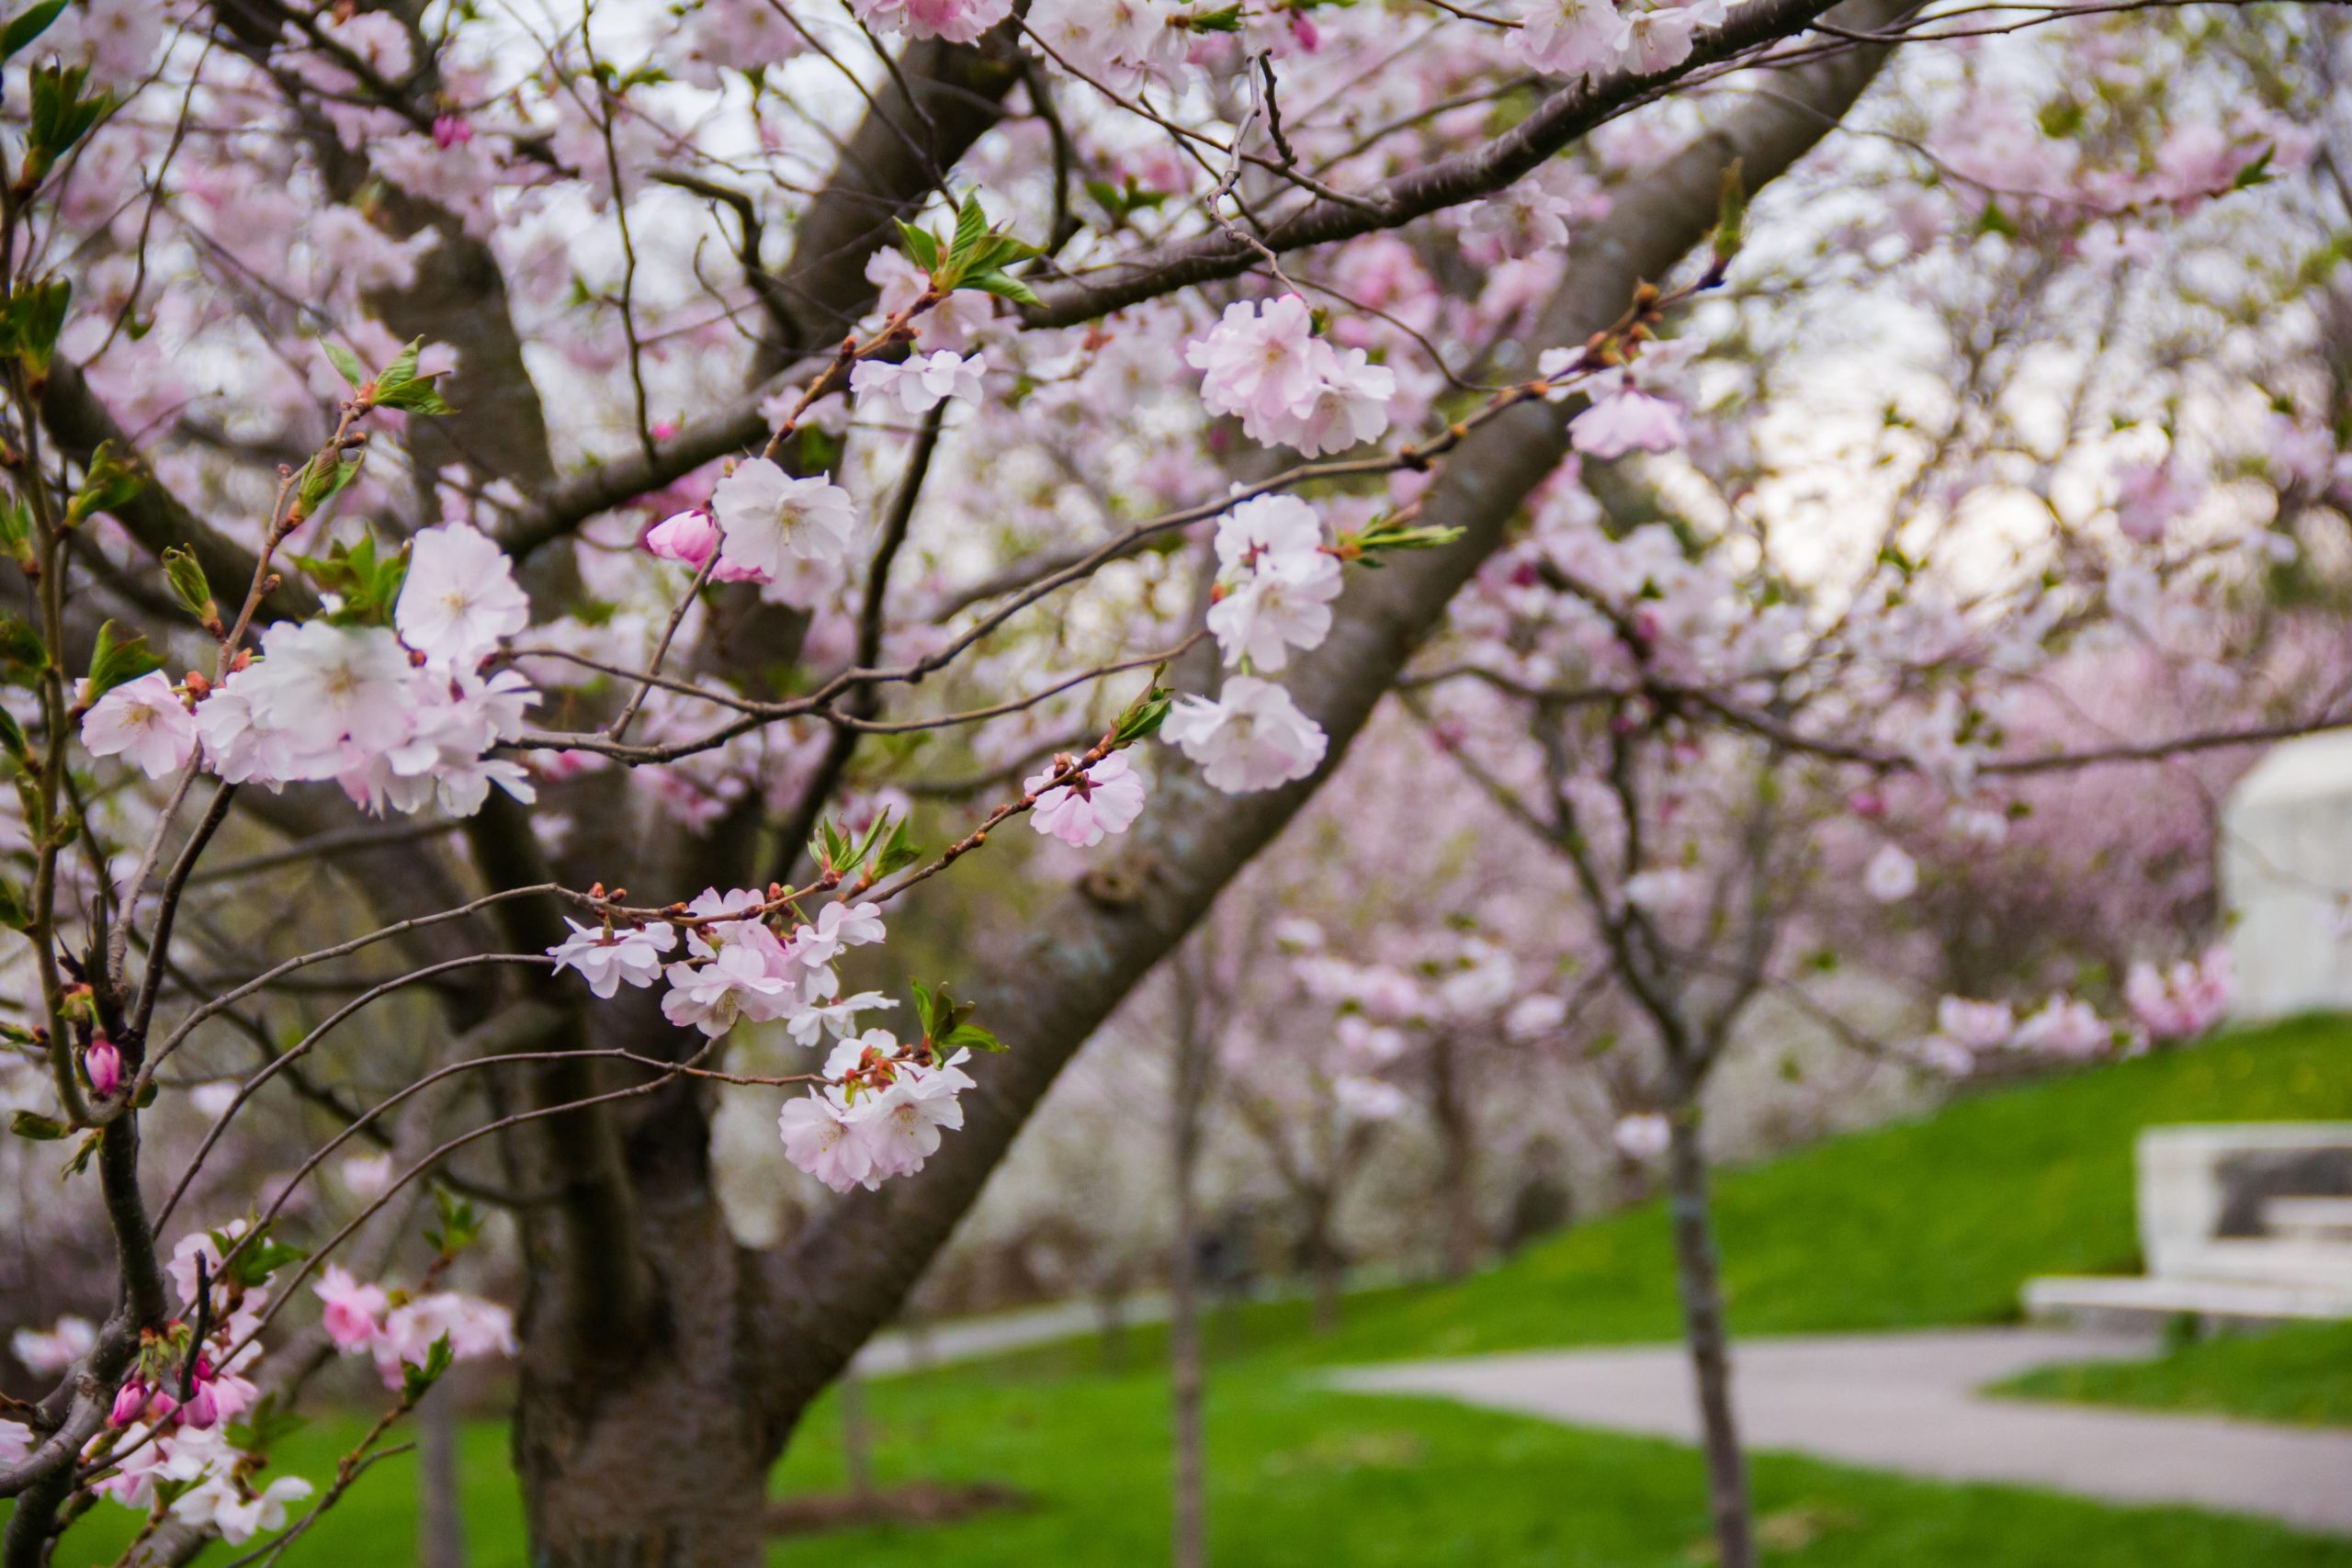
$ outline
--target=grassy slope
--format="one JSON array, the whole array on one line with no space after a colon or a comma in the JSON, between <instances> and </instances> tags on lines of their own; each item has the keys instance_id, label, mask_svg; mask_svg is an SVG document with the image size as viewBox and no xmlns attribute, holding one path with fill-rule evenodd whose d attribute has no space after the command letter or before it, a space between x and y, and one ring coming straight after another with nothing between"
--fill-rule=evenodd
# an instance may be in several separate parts
<instances>
[{"instance_id":1,"label":"grassy slope","mask_svg":"<svg viewBox=\"0 0 2352 1568\"><path fill-rule=\"evenodd\" d=\"M1653 1206L1578 1228L1467 1284L1354 1300L1339 1336L1306 1338L1295 1306L1255 1310L1223 1321L1210 1411L1214 1526L1224 1562L1252 1564L1688 1565L1704 1535L1697 1458L1686 1450L1425 1403L1326 1393L1313 1384L1314 1364L1592 1340L1668 1337L1676 1330L1662 1214ZM1746 1333L1868 1328L2006 1319L2029 1273L2133 1268L2129 1150L2135 1129L2151 1122L2352 1117L2352 1031L2309 1020L2185 1053L1963 1100L1932 1119L1837 1141L1723 1179L1720 1201L1736 1328ZM1125 1568L1164 1552L1166 1415L1156 1329L1126 1336L1123 1371L1103 1369L1093 1339L873 1387L878 1476L1007 1480L1038 1497L1035 1510L933 1531L868 1529L778 1547L775 1563L831 1568L1056 1563ZM1809 1568L1983 1568L2064 1562L2075 1568L2352 1567L2352 1542L2309 1541L2256 1523L2159 1510L2123 1511L2011 1490L1929 1486L1790 1459L1758 1463L1759 1502L1790 1562ZM398 1562L411 1556L405 1460L389 1462L288 1558L296 1563ZM523 1568L522 1542L499 1429L487 1424L468 1432L468 1507L476 1568ZM836 1421L829 1404L813 1410L777 1481L787 1491L840 1484ZM318 1474L345 1435L338 1422L305 1432L281 1457L289 1469Z\"/></svg>"},{"instance_id":2,"label":"grassy slope","mask_svg":"<svg viewBox=\"0 0 2352 1568\"><path fill-rule=\"evenodd\" d=\"M2118 1364L2080 1363L2040 1369L2001 1386L2000 1393L2027 1396L2221 1414L2303 1425L2352 1426L2352 1324L2295 1325L2260 1335L2233 1336L2191 1344L2151 1362Z\"/></svg>"}]
</instances>

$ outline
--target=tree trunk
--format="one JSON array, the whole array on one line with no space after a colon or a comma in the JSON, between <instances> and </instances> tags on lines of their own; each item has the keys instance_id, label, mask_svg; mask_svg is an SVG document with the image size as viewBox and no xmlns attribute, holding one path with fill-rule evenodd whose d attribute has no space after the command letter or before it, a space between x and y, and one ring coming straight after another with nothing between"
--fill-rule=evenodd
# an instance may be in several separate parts
<instances>
[{"instance_id":1,"label":"tree trunk","mask_svg":"<svg viewBox=\"0 0 2352 1568\"><path fill-rule=\"evenodd\" d=\"M1702 1444L1708 1470L1710 1510L1717 1540L1719 1568L1754 1568L1757 1561L1747 1473L1733 1409L1728 1338L1710 1208L1708 1173L1700 1144L1700 1119L1694 1086L1679 1094L1670 1117L1669 1188L1678 1280L1702 1427Z\"/></svg>"},{"instance_id":2,"label":"tree trunk","mask_svg":"<svg viewBox=\"0 0 2352 1568\"><path fill-rule=\"evenodd\" d=\"M458 1421L448 1381L445 1378L426 1394L416 1411L418 1499L417 1551L420 1568L464 1568L465 1543L458 1494Z\"/></svg>"},{"instance_id":3,"label":"tree trunk","mask_svg":"<svg viewBox=\"0 0 2352 1568\"><path fill-rule=\"evenodd\" d=\"M1323 1194L1307 1215L1304 1246L1310 1280L1312 1303L1311 1318L1313 1331L1321 1336L1336 1332L1341 1322L1342 1269L1341 1254L1332 1235L1332 1201L1329 1194Z\"/></svg>"},{"instance_id":4,"label":"tree trunk","mask_svg":"<svg viewBox=\"0 0 2352 1568\"><path fill-rule=\"evenodd\" d=\"M1175 1220L1170 1263L1170 1379L1171 1418L1171 1556L1174 1568L1205 1568L1206 1557L1203 1405L1204 1378L1198 1296L1199 1235L1196 1180L1203 1079L1206 1067L1191 1016L1186 1017L1178 1044L1177 1077L1171 1145Z\"/></svg>"},{"instance_id":5,"label":"tree trunk","mask_svg":"<svg viewBox=\"0 0 2352 1568\"><path fill-rule=\"evenodd\" d=\"M1430 1061L1432 1117L1440 1141L1441 1213L1442 1224L1441 1263L1445 1279L1459 1280L1474 1270L1481 1258L1484 1244L1477 1201L1475 1133L1460 1080L1457 1043L1452 1039L1442 1037L1431 1043Z\"/></svg>"},{"instance_id":6,"label":"tree trunk","mask_svg":"<svg viewBox=\"0 0 2352 1568\"><path fill-rule=\"evenodd\" d=\"M521 1361L513 1449L525 1501L533 1568L752 1568L764 1561L765 1479L801 1403L784 1410L769 1394L774 1373L744 1348L765 1286L750 1256L735 1247L703 1179L702 1146L683 1143L664 1122L692 1113L688 1096L679 1095L631 1132L641 1185L625 1235L644 1264L646 1299L634 1314L615 1310L598 1280L549 1265L548 1252L579 1243L561 1225L537 1215L525 1232L528 1284L521 1317ZM671 1156L666 1166L650 1160L657 1149Z\"/></svg>"}]
</instances>

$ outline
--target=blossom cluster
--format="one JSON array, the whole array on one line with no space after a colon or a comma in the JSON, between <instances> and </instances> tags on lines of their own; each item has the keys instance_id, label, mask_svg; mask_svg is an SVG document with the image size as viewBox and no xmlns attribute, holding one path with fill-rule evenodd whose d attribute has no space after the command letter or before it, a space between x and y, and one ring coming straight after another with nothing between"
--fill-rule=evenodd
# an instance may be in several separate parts
<instances>
[{"instance_id":1,"label":"blossom cluster","mask_svg":"<svg viewBox=\"0 0 2352 1568\"><path fill-rule=\"evenodd\" d=\"M524 712L537 700L528 682L510 669L482 673L483 663L528 622L529 607L503 550L469 525L454 523L417 534L389 626L343 623L334 616L275 623L263 631L258 659L243 655L217 685L194 676L179 687L153 670L100 694L82 719L81 739L95 757L120 756L153 778L186 768L200 743L208 769L227 783L260 782L275 788L292 782L334 780L368 810L414 812L435 800L460 817L480 810L492 784L526 802L536 792L522 765L491 751L522 734Z\"/></svg>"},{"instance_id":2,"label":"blossom cluster","mask_svg":"<svg viewBox=\"0 0 2352 1568\"><path fill-rule=\"evenodd\" d=\"M887 932L877 905L832 901L781 936L773 923L786 900L750 890L707 890L685 908L685 953L673 963L664 959L678 945L678 926L662 922L625 927L572 924L573 935L548 952L559 968L576 971L600 998L667 982L662 1009L669 1021L717 1040L742 1021L781 1023L797 1043L812 1048L829 1035L836 1041L810 1093L786 1103L778 1126L787 1158L839 1191L917 1171L939 1146L942 1132L963 1125L958 1096L974 1082L962 1069L969 1050L947 1046L958 1020L941 1027L924 994L926 1037L904 1046L888 1030L859 1028L859 1014L897 1004L876 991L842 997L835 963L846 950L882 942ZM1083 808L1099 814L1132 785L1133 806L1120 828L1141 807L1141 787L1126 776L1124 754L1094 764L1103 780ZM1081 807L1055 802L1057 819L1079 814Z\"/></svg>"},{"instance_id":3,"label":"blossom cluster","mask_svg":"<svg viewBox=\"0 0 2352 1568\"><path fill-rule=\"evenodd\" d=\"M2215 1027L2225 1016L2234 992L2227 949L2217 947L2198 958L2182 960L2164 968L2142 960L2130 968L2122 991L2128 1017L2118 1023L2105 1021L2088 1002L2059 993L2050 997L2039 1010L2021 1019L2004 1002L1946 996L1938 1005L1938 1032L1919 1044L1920 1057L1929 1065L1956 1075L1970 1072L1984 1053L2001 1052L2073 1060L2144 1050L2149 1043L2192 1038Z\"/></svg>"},{"instance_id":4,"label":"blossom cluster","mask_svg":"<svg viewBox=\"0 0 2352 1568\"><path fill-rule=\"evenodd\" d=\"M1371 362L1363 348L1337 349L1315 333L1314 313L1302 299L1293 293L1263 303L1238 302L1227 307L1214 329L1186 346L1186 362L1204 372L1202 400L1211 412L1240 419L1245 434L1261 444L1288 446L1311 457L1343 451L1379 437L1388 427L1388 404L1396 391L1395 373Z\"/></svg>"},{"instance_id":5,"label":"blossom cluster","mask_svg":"<svg viewBox=\"0 0 2352 1568\"><path fill-rule=\"evenodd\" d=\"M264 1265L249 1261L260 1242L243 1220L181 1238L164 1269L180 1303L174 1321L145 1337L137 1363L118 1389L106 1426L81 1456L97 1474L96 1492L141 1513L159 1506L182 1526L215 1532L233 1545L286 1525L288 1505L311 1495L311 1483L290 1475L260 1482L261 1457L240 1447L239 1419L254 1411L261 1393L247 1373L263 1351L258 1338L269 1296ZM316 1290L325 1304L324 1327L339 1349L372 1354L388 1387L402 1388L413 1369L428 1368L439 1345L455 1360L514 1352L512 1315L494 1303L445 1291L411 1298L358 1280L330 1265ZM12 1347L29 1368L51 1373L65 1371L95 1345L95 1332L85 1320L66 1317L43 1335L19 1331ZM20 1424L0 1422L0 1462L22 1457L32 1434Z\"/></svg>"},{"instance_id":6,"label":"blossom cluster","mask_svg":"<svg viewBox=\"0 0 2352 1568\"><path fill-rule=\"evenodd\" d=\"M1724 12L1724 0L1634 0L1622 6L1613 0L1524 0L1512 45L1522 59L1537 70L1566 75L1599 75L1621 69L1645 74L1666 70L1690 58L1699 28L1721 25Z\"/></svg>"}]
</instances>

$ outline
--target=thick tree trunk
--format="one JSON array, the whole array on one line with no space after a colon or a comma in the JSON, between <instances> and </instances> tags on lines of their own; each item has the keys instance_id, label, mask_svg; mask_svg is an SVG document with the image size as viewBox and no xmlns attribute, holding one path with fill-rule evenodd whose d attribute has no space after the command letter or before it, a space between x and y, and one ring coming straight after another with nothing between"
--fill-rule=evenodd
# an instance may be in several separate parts
<instances>
[{"instance_id":1,"label":"thick tree trunk","mask_svg":"<svg viewBox=\"0 0 2352 1568\"><path fill-rule=\"evenodd\" d=\"M1461 1082L1456 1042L1440 1037L1430 1047L1430 1062L1432 1118L1439 1136L1442 1271L1447 1280L1459 1280L1475 1270L1485 1247L1478 1207L1475 1130Z\"/></svg>"},{"instance_id":2,"label":"thick tree trunk","mask_svg":"<svg viewBox=\"0 0 2352 1568\"><path fill-rule=\"evenodd\" d=\"M451 1388L445 1380L425 1395L415 1415L418 1458L418 1508L417 1548L420 1568L464 1568L465 1543L458 1494L458 1423Z\"/></svg>"},{"instance_id":3,"label":"thick tree trunk","mask_svg":"<svg viewBox=\"0 0 2352 1568\"><path fill-rule=\"evenodd\" d=\"M580 1241L560 1223L542 1219L525 1228L529 1282L519 1328L523 1349L513 1442L536 1568L752 1568L764 1560L764 1481L790 1427L763 1393L767 1371L745 1348L766 1281L729 1235L707 1183L706 1148L681 1136L677 1122L694 1114L691 1093L677 1095L628 1132L638 1198L626 1237L643 1264L641 1300L631 1309L613 1301L607 1282L558 1261Z\"/></svg>"},{"instance_id":4,"label":"thick tree trunk","mask_svg":"<svg viewBox=\"0 0 2352 1568\"><path fill-rule=\"evenodd\" d=\"M1674 1109L1670 1118L1669 1189L1678 1280L1702 1427L1702 1445L1708 1470L1710 1510L1716 1537L1720 1568L1755 1568L1757 1559L1748 1478L1732 1400L1729 1345L1710 1208L1709 1177L1702 1149L1694 1087Z\"/></svg>"}]
</instances>

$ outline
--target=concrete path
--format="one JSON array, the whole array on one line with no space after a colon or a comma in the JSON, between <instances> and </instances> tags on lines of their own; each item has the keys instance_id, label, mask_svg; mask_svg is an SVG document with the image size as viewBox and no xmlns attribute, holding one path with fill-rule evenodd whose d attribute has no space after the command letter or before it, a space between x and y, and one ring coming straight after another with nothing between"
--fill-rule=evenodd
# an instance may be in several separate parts
<instances>
[{"instance_id":1,"label":"concrete path","mask_svg":"<svg viewBox=\"0 0 2352 1568\"><path fill-rule=\"evenodd\" d=\"M2154 1348L2146 1338L2036 1330L1961 1330L1915 1334L1739 1340L1735 1350L1735 1396L1749 1446L1939 1480L2022 1484L2128 1505L2171 1505L2262 1516L2312 1532L2352 1535L2352 1432L1981 1396L1979 1387L2047 1362L2147 1357ZM1678 1347L1500 1355L1346 1370L1333 1381L1355 1391L1430 1394L1589 1427L1696 1442L1698 1426L1689 1365Z\"/></svg>"},{"instance_id":2,"label":"concrete path","mask_svg":"<svg viewBox=\"0 0 2352 1568\"><path fill-rule=\"evenodd\" d=\"M895 1376L944 1364L972 1360L1104 1329L1105 1316L1099 1303L1078 1300L978 1317L955 1319L914 1328L897 1328L875 1337L858 1352L853 1366L859 1374L871 1377ZM1163 1292L1131 1295L1121 1305L1118 1321L1126 1327L1159 1323L1169 1315L1169 1304Z\"/></svg>"}]
</instances>

